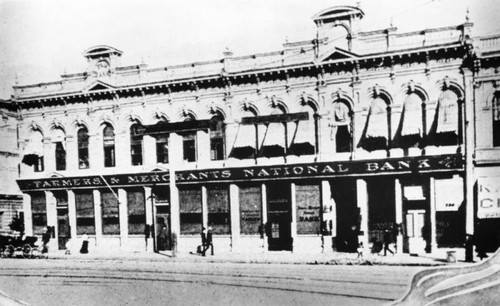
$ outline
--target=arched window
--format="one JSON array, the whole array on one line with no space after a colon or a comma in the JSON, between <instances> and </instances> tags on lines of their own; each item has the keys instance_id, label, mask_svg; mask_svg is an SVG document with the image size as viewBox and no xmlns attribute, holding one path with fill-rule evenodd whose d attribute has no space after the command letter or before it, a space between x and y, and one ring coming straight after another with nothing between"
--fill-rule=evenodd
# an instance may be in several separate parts
<instances>
[{"instance_id":1,"label":"arched window","mask_svg":"<svg viewBox=\"0 0 500 306\"><path fill-rule=\"evenodd\" d=\"M351 112L347 102L343 101L338 101L333 104L334 116L335 145L335 150L337 153L352 152L352 123Z\"/></svg>"},{"instance_id":2,"label":"arched window","mask_svg":"<svg viewBox=\"0 0 500 306\"><path fill-rule=\"evenodd\" d=\"M497 93L494 98L492 106L493 116L493 146L496 147L500 146L500 94L498 93Z\"/></svg>"},{"instance_id":3,"label":"arched window","mask_svg":"<svg viewBox=\"0 0 500 306\"><path fill-rule=\"evenodd\" d=\"M44 171L44 157L43 136L40 131L36 130L30 136L27 144L24 150L23 154L23 158L22 162L29 166L34 166L34 172L40 172Z\"/></svg>"},{"instance_id":4,"label":"arched window","mask_svg":"<svg viewBox=\"0 0 500 306\"><path fill-rule=\"evenodd\" d=\"M210 148L211 160L223 160L225 157L225 141L224 143L225 135L225 126L223 117L219 114L212 117L211 121L210 130Z\"/></svg>"},{"instance_id":5,"label":"arched window","mask_svg":"<svg viewBox=\"0 0 500 306\"><path fill-rule=\"evenodd\" d=\"M89 168L89 139L88 132L87 128L83 127L78 130L77 136L78 146L78 151L79 169L85 169Z\"/></svg>"},{"instance_id":6,"label":"arched window","mask_svg":"<svg viewBox=\"0 0 500 306\"><path fill-rule=\"evenodd\" d=\"M423 135L423 112L422 105L423 101L420 96L415 93L408 93L405 99L403 106L403 113L401 118L399 135L398 136L399 139L396 141L397 145L403 148L417 147L421 142Z\"/></svg>"},{"instance_id":7,"label":"arched window","mask_svg":"<svg viewBox=\"0 0 500 306\"><path fill-rule=\"evenodd\" d=\"M52 140L52 141L55 145L55 159L56 169L57 171L61 171L66 170L66 151L65 146L66 148L65 134L63 130L59 128L57 128L53 131Z\"/></svg>"},{"instance_id":8,"label":"arched window","mask_svg":"<svg viewBox=\"0 0 500 306\"><path fill-rule=\"evenodd\" d=\"M244 124L240 123L237 133L236 138L231 151L230 156L235 158L242 159L255 158L256 154L257 142L256 124ZM242 113L242 118L256 117L257 113L254 109L249 106L244 106L244 109Z\"/></svg>"},{"instance_id":9,"label":"arched window","mask_svg":"<svg viewBox=\"0 0 500 306\"><path fill-rule=\"evenodd\" d=\"M186 132L182 134L183 142L183 159L188 162L195 162L197 159L197 150L196 152L197 144L197 136L196 138L197 132L195 131L189 131L191 132ZM192 121L195 119L191 116L187 116L185 120L186 121Z\"/></svg>"},{"instance_id":10,"label":"arched window","mask_svg":"<svg viewBox=\"0 0 500 306\"><path fill-rule=\"evenodd\" d=\"M133 124L130 128L130 142L131 148L130 146L131 154L131 162L134 166L143 164L143 142L144 128L141 124L135 123L137 124Z\"/></svg>"},{"instance_id":11,"label":"arched window","mask_svg":"<svg viewBox=\"0 0 500 306\"><path fill-rule=\"evenodd\" d=\"M459 142L459 108L457 95L452 90L445 90L439 95L438 101L434 123L431 127L430 135L430 142L435 145L457 145Z\"/></svg>"},{"instance_id":12,"label":"arched window","mask_svg":"<svg viewBox=\"0 0 500 306\"><path fill-rule=\"evenodd\" d=\"M387 102L379 96L372 100L370 107L364 133L361 142L359 146L369 151L387 149L390 137L389 134L389 114Z\"/></svg>"},{"instance_id":13,"label":"arched window","mask_svg":"<svg viewBox=\"0 0 500 306\"><path fill-rule=\"evenodd\" d=\"M157 163L162 163L166 164L169 162L168 145L169 137L169 133L165 132L163 132L156 135L155 134L156 142L156 153ZM167 129L167 122L163 120L157 123L157 130L162 131L166 131Z\"/></svg>"},{"instance_id":14,"label":"arched window","mask_svg":"<svg viewBox=\"0 0 500 306\"><path fill-rule=\"evenodd\" d=\"M315 154L317 150L317 146L318 134L317 135L318 123L317 121L318 117L315 107L311 104L304 104L301 111L308 113L308 120L299 120L288 123L289 148L288 153L294 155L300 156L301 155L308 155Z\"/></svg>"},{"instance_id":15,"label":"arched window","mask_svg":"<svg viewBox=\"0 0 500 306\"><path fill-rule=\"evenodd\" d=\"M260 150L260 156L265 157L278 157L286 155L286 136L287 138L286 129L286 122L274 121L270 121L272 122L267 122L263 125L266 127L262 137L262 142ZM286 113L284 108L277 106L271 113L271 115L282 115ZM259 129L259 139L261 134Z\"/></svg>"},{"instance_id":16,"label":"arched window","mask_svg":"<svg viewBox=\"0 0 500 306\"><path fill-rule=\"evenodd\" d=\"M106 123L103 130L103 137L104 159L104 166L107 167L114 167L115 165L115 136L113 127L110 124Z\"/></svg>"}]
</instances>

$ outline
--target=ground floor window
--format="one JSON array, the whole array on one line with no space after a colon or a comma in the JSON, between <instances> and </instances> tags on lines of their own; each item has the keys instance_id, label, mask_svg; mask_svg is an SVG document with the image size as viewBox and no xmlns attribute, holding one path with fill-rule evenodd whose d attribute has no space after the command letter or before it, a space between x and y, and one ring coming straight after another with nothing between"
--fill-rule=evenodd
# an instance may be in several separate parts
<instances>
[{"instance_id":1,"label":"ground floor window","mask_svg":"<svg viewBox=\"0 0 500 306\"><path fill-rule=\"evenodd\" d=\"M319 234L320 230L321 220L320 215L321 207L320 190L319 185L296 185L296 203L297 225L297 234Z\"/></svg>"},{"instance_id":2,"label":"ground floor window","mask_svg":"<svg viewBox=\"0 0 500 306\"><path fill-rule=\"evenodd\" d=\"M31 195L32 223L33 221L33 232L35 235L39 235L43 234L46 228L47 224L47 212L45 194L43 193L35 193Z\"/></svg>"},{"instance_id":3,"label":"ground floor window","mask_svg":"<svg viewBox=\"0 0 500 306\"><path fill-rule=\"evenodd\" d=\"M230 224L229 201L229 195L227 186L208 186L207 189L208 222L208 226L212 227L212 232L215 234L230 234Z\"/></svg>"},{"instance_id":4,"label":"ground floor window","mask_svg":"<svg viewBox=\"0 0 500 306\"><path fill-rule=\"evenodd\" d=\"M240 187L239 192L240 216L240 228L241 234L246 235L256 235L262 233L262 200L261 187L257 186L247 186L243 187Z\"/></svg>"},{"instance_id":5,"label":"ground floor window","mask_svg":"<svg viewBox=\"0 0 500 306\"><path fill-rule=\"evenodd\" d=\"M202 213L202 209L201 188L184 188L179 190L180 219L181 234L192 235L201 233L202 221L203 220Z\"/></svg>"},{"instance_id":6,"label":"ground floor window","mask_svg":"<svg viewBox=\"0 0 500 306\"><path fill-rule=\"evenodd\" d=\"M145 212L145 202L144 191L137 189L127 190L128 221L128 234L145 234L145 225L146 221Z\"/></svg>"},{"instance_id":7,"label":"ground floor window","mask_svg":"<svg viewBox=\"0 0 500 306\"><path fill-rule=\"evenodd\" d=\"M116 235L120 234L119 215L119 204L118 200L115 195L115 194L110 191L101 191L101 196L102 218L102 229L104 235Z\"/></svg>"},{"instance_id":8,"label":"ground floor window","mask_svg":"<svg viewBox=\"0 0 500 306\"><path fill-rule=\"evenodd\" d=\"M77 235L89 234L91 235L95 234L95 222L94 201L92 192L75 192L75 196L76 216Z\"/></svg>"},{"instance_id":9,"label":"ground floor window","mask_svg":"<svg viewBox=\"0 0 500 306\"><path fill-rule=\"evenodd\" d=\"M367 181L368 205L368 219L369 241L373 243L377 241L382 242L389 237L392 240L389 242L395 242L395 237L392 237L396 227L395 218L396 215L395 210L395 186L394 179L388 179L378 178L376 179ZM386 233L387 231L391 234L390 235Z\"/></svg>"}]
</instances>

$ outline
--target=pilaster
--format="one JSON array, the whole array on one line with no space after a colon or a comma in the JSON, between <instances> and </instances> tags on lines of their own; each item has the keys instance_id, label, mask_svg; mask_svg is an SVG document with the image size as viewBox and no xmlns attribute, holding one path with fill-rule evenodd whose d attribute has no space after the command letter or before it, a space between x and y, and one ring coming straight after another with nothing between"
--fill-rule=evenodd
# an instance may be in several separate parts
<instances>
[{"instance_id":1,"label":"pilaster","mask_svg":"<svg viewBox=\"0 0 500 306\"><path fill-rule=\"evenodd\" d=\"M102 239L102 235L103 230L102 225L102 220L101 199L101 194L99 190L93 190L94 207L95 221L95 229L96 241L96 245L98 245Z\"/></svg>"},{"instance_id":2,"label":"pilaster","mask_svg":"<svg viewBox=\"0 0 500 306\"><path fill-rule=\"evenodd\" d=\"M365 180L361 179L357 179L356 181L357 201L357 205L359 209L360 213L361 222L360 223L360 229L359 229L362 233L362 237L360 237L360 242L363 242L363 245L366 246L368 245L368 197L367 184Z\"/></svg>"},{"instance_id":3,"label":"pilaster","mask_svg":"<svg viewBox=\"0 0 500 306\"><path fill-rule=\"evenodd\" d=\"M229 187L230 216L231 224L231 238L232 250L238 249L240 240L240 231L241 233L240 224L240 217L239 194L239 187L235 184L230 184Z\"/></svg>"},{"instance_id":4,"label":"pilaster","mask_svg":"<svg viewBox=\"0 0 500 306\"><path fill-rule=\"evenodd\" d=\"M124 188L118 188L119 214L120 237L121 246L122 248L127 246L128 238L128 211L127 194Z\"/></svg>"}]
</instances>

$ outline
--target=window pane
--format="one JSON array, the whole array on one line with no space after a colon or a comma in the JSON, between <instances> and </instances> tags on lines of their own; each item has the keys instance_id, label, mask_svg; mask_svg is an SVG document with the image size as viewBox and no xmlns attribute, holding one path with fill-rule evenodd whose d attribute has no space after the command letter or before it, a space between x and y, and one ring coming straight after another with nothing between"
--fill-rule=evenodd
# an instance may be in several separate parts
<instances>
[{"instance_id":1,"label":"window pane","mask_svg":"<svg viewBox=\"0 0 500 306\"><path fill-rule=\"evenodd\" d=\"M129 190L127 193L128 215L128 230L129 234L144 234L146 218L145 217L145 202L144 195L143 191L139 190Z\"/></svg>"},{"instance_id":2,"label":"window pane","mask_svg":"<svg viewBox=\"0 0 500 306\"><path fill-rule=\"evenodd\" d=\"M351 152L351 148L352 138L348 125L337 126L336 141L336 152L340 153L343 152Z\"/></svg>"},{"instance_id":3,"label":"window pane","mask_svg":"<svg viewBox=\"0 0 500 306\"><path fill-rule=\"evenodd\" d=\"M109 125L106 125L103 131L103 135L104 155L104 166L107 167L114 167L115 165L115 137L113 128Z\"/></svg>"},{"instance_id":4,"label":"window pane","mask_svg":"<svg viewBox=\"0 0 500 306\"><path fill-rule=\"evenodd\" d=\"M201 188L194 188L192 189L179 189L180 218L181 228L181 234L196 234L200 233L202 225L202 211L201 192Z\"/></svg>"},{"instance_id":5,"label":"window pane","mask_svg":"<svg viewBox=\"0 0 500 306\"><path fill-rule=\"evenodd\" d=\"M161 135L156 138L156 145L157 163L168 163L168 134L163 134L165 135Z\"/></svg>"},{"instance_id":6,"label":"window pane","mask_svg":"<svg viewBox=\"0 0 500 306\"><path fill-rule=\"evenodd\" d=\"M240 207L240 222L241 234L252 235L256 235L260 233L262 222L262 204L261 199L262 199L260 187L240 187L239 195Z\"/></svg>"},{"instance_id":7,"label":"window pane","mask_svg":"<svg viewBox=\"0 0 500 306\"><path fill-rule=\"evenodd\" d=\"M297 234L318 234L320 231L320 224L321 220L320 215L320 190L319 185L296 185L296 192L297 214Z\"/></svg>"},{"instance_id":8,"label":"window pane","mask_svg":"<svg viewBox=\"0 0 500 306\"><path fill-rule=\"evenodd\" d=\"M77 232L78 235L87 234L95 234L94 205L93 196L92 192L76 193L75 194L76 218Z\"/></svg>"},{"instance_id":9,"label":"window pane","mask_svg":"<svg viewBox=\"0 0 500 306\"><path fill-rule=\"evenodd\" d=\"M211 186L207 188L207 194L208 216L208 225L212 227L212 232L215 234L230 234L230 224L229 201L229 197L228 190L227 186Z\"/></svg>"},{"instance_id":10,"label":"window pane","mask_svg":"<svg viewBox=\"0 0 500 306\"><path fill-rule=\"evenodd\" d=\"M142 165L143 161L142 153L143 141L143 135L144 129L141 125L137 124L133 124L135 125L132 125L130 131L131 153L131 159L132 165Z\"/></svg>"},{"instance_id":11,"label":"window pane","mask_svg":"<svg viewBox=\"0 0 500 306\"><path fill-rule=\"evenodd\" d=\"M35 235L39 235L43 234L45 229L47 225L47 212L45 194L43 193L36 193L31 195L31 203L33 228L33 232Z\"/></svg>"},{"instance_id":12,"label":"window pane","mask_svg":"<svg viewBox=\"0 0 500 306\"><path fill-rule=\"evenodd\" d=\"M184 160L189 162L193 162L196 161L196 134L189 134L183 136L183 152Z\"/></svg>"},{"instance_id":13,"label":"window pane","mask_svg":"<svg viewBox=\"0 0 500 306\"><path fill-rule=\"evenodd\" d=\"M101 194L102 218L103 235L107 235L120 234L119 219L119 208L118 201L113 193L104 190Z\"/></svg>"},{"instance_id":14,"label":"window pane","mask_svg":"<svg viewBox=\"0 0 500 306\"><path fill-rule=\"evenodd\" d=\"M88 148L89 142L88 144L89 139L88 132L86 128L80 128L78 132L78 153L79 165L79 169L85 169L89 168L89 159Z\"/></svg>"}]
</instances>

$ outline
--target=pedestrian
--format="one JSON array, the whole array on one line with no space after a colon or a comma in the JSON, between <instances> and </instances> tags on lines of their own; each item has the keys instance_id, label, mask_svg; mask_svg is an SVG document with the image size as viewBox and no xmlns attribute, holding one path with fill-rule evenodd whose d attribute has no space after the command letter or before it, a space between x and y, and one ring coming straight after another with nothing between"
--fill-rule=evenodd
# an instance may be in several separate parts
<instances>
[{"instance_id":1,"label":"pedestrian","mask_svg":"<svg viewBox=\"0 0 500 306\"><path fill-rule=\"evenodd\" d=\"M86 233L84 233L82 237L82 245L80 251L81 254L87 254L88 252L88 247L89 243L88 241L88 237Z\"/></svg>"},{"instance_id":2,"label":"pedestrian","mask_svg":"<svg viewBox=\"0 0 500 306\"><path fill-rule=\"evenodd\" d=\"M157 238L158 242L158 249L159 251L163 251L167 249L168 243L168 230L166 224L162 224L161 227L160 233L159 233Z\"/></svg>"},{"instance_id":3,"label":"pedestrian","mask_svg":"<svg viewBox=\"0 0 500 306\"><path fill-rule=\"evenodd\" d=\"M207 249L210 248L212 257L214 254L214 249L212 237L212 228L210 227L208 227L207 235L206 239Z\"/></svg>"},{"instance_id":4,"label":"pedestrian","mask_svg":"<svg viewBox=\"0 0 500 306\"><path fill-rule=\"evenodd\" d=\"M361 259L362 260L364 259L363 255L364 251L364 247L363 242L360 242L357 249L357 259Z\"/></svg>"},{"instance_id":5,"label":"pedestrian","mask_svg":"<svg viewBox=\"0 0 500 306\"><path fill-rule=\"evenodd\" d=\"M384 232L383 240L384 248L384 256L386 256L388 250L393 256L394 254L394 252L390 249L389 245L391 242L391 231L388 229L387 228Z\"/></svg>"},{"instance_id":6,"label":"pedestrian","mask_svg":"<svg viewBox=\"0 0 500 306\"><path fill-rule=\"evenodd\" d=\"M207 244L207 231L205 227L202 227L201 236L201 246L198 247L202 256L205 256L205 253L208 247Z\"/></svg>"},{"instance_id":7,"label":"pedestrian","mask_svg":"<svg viewBox=\"0 0 500 306\"><path fill-rule=\"evenodd\" d=\"M347 252L352 253L356 253L359 245L358 234L357 226L356 225L352 225L346 242L347 244Z\"/></svg>"},{"instance_id":8,"label":"pedestrian","mask_svg":"<svg viewBox=\"0 0 500 306\"><path fill-rule=\"evenodd\" d=\"M50 240L51 236L51 231L49 227L47 226L44 231L44 233L42 236L42 253L48 253L48 244Z\"/></svg>"}]
</instances>

